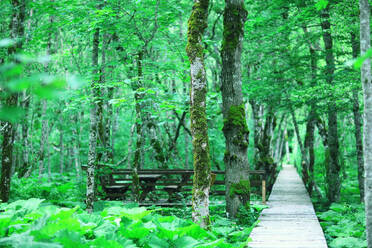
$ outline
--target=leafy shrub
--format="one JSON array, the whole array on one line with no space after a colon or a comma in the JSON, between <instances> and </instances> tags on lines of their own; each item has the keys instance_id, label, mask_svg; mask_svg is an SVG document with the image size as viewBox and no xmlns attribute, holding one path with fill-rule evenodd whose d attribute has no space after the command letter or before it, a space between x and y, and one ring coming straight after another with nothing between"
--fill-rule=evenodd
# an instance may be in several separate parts
<instances>
[{"instance_id":1,"label":"leafy shrub","mask_svg":"<svg viewBox=\"0 0 372 248\"><path fill-rule=\"evenodd\" d=\"M11 194L11 200L27 199L32 198L37 198L46 199L50 202L57 205L69 207L73 207L77 205L83 205L82 203L85 196L85 190L83 182L78 182L75 178L69 177L61 177L60 175L56 175L51 178L50 183L45 177L40 181L37 177L23 178L19 178L15 175L12 179Z\"/></svg>"},{"instance_id":2,"label":"leafy shrub","mask_svg":"<svg viewBox=\"0 0 372 248\"><path fill-rule=\"evenodd\" d=\"M327 239L329 243L330 248L362 248L367 247L365 232L365 226L364 209L363 205L359 204L343 204L333 203L330 207L328 211L318 214Z\"/></svg>"},{"instance_id":3,"label":"leafy shrub","mask_svg":"<svg viewBox=\"0 0 372 248\"><path fill-rule=\"evenodd\" d=\"M4 213L0 214L0 247L7 247L87 247L124 247L128 248L135 247L167 248L176 247L245 247L248 241L247 237L253 227L249 226L244 228L225 218L218 216L213 217L213 225L209 231L203 229L189 220L182 219L175 216L161 216L158 209L130 208L123 206L113 206L106 208L102 211L89 214L77 207L73 208L64 208L46 204L41 199L33 198L28 200L19 200L9 204L0 204L0 210Z\"/></svg>"}]
</instances>

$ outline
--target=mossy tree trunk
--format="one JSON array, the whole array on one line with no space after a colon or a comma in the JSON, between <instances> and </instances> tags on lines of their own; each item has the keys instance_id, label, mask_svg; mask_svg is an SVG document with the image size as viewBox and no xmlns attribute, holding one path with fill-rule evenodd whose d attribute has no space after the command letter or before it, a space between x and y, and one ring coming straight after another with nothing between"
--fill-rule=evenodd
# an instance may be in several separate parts
<instances>
[{"instance_id":1,"label":"mossy tree trunk","mask_svg":"<svg viewBox=\"0 0 372 248\"><path fill-rule=\"evenodd\" d=\"M340 178L340 164L338 159L339 153L338 129L337 126L337 109L335 103L331 100L328 105L327 113L328 119L328 137L329 159L326 165L327 195L329 202L334 202L339 200L340 194L341 183ZM327 83L331 86L333 82L335 67L335 60L333 50L333 39L331 33L330 15L329 10L330 6L329 5L321 12L321 25L323 33L323 40L325 45L326 75L326 79Z\"/></svg>"},{"instance_id":2,"label":"mossy tree trunk","mask_svg":"<svg viewBox=\"0 0 372 248\"><path fill-rule=\"evenodd\" d=\"M204 61L204 47L202 40L203 33L207 26L208 10L209 0L194 0L191 16L188 21L188 31L187 38L188 40L186 49L190 64L191 83L190 102L190 113L193 153L193 163L194 167L192 207L192 217L194 222L199 223L201 227L208 228L210 223L209 214L209 195L211 183L211 172L209 152L208 133L206 114L206 98L207 88L206 75Z\"/></svg>"},{"instance_id":3,"label":"mossy tree trunk","mask_svg":"<svg viewBox=\"0 0 372 248\"><path fill-rule=\"evenodd\" d=\"M2 148L1 169L0 192L0 198L2 202L7 202L9 199L10 188L11 178L11 173L13 161L13 152L14 140L16 129L16 125L11 122L4 122L2 126L3 133ZM10 38L16 40L16 44L9 47L8 50L8 56L11 57L18 51L22 48L23 43L24 29L25 10L26 0L11 0L13 12L12 17L10 23ZM13 107L18 105L18 93L10 93L4 103L5 106Z\"/></svg>"},{"instance_id":4,"label":"mossy tree trunk","mask_svg":"<svg viewBox=\"0 0 372 248\"><path fill-rule=\"evenodd\" d=\"M366 229L368 248L372 248L372 96L371 63L371 59L367 58L362 65L361 74L361 78L364 96L364 123L363 129L364 141L363 145L364 149L365 189L365 201L366 223ZM368 0L359 0L360 10L360 42L361 56L364 56L371 47L370 42L370 6Z\"/></svg>"},{"instance_id":5,"label":"mossy tree trunk","mask_svg":"<svg viewBox=\"0 0 372 248\"><path fill-rule=\"evenodd\" d=\"M230 217L234 219L241 205L249 207L250 193L249 172L249 168L247 156L247 152L249 133L245 117L245 106L243 100L241 74L241 62L242 44L244 36L244 24L246 19L247 13L245 9L243 0L225 0L223 41L221 50L222 64L222 71L221 75L222 85L221 89L223 104L223 112L224 124L223 131L225 138L226 148L224 158L225 165L226 203L226 209Z\"/></svg>"}]
</instances>

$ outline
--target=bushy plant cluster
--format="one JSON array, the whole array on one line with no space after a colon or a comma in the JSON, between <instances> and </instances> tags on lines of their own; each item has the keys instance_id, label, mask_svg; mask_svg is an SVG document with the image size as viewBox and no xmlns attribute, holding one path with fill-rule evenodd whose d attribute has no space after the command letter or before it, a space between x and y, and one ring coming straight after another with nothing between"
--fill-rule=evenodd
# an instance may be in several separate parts
<instances>
[{"instance_id":1,"label":"bushy plant cluster","mask_svg":"<svg viewBox=\"0 0 372 248\"><path fill-rule=\"evenodd\" d=\"M365 230L365 219L364 206L360 204L350 204L352 205L333 203L330 207L328 211L318 214L321 221L320 223L323 228L326 237L329 242L329 248L363 248L367 247L366 237Z\"/></svg>"},{"instance_id":2,"label":"bushy plant cluster","mask_svg":"<svg viewBox=\"0 0 372 248\"><path fill-rule=\"evenodd\" d=\"M33 198L47 199L48 202L64 207L73 207L77 205L83 206L83 201L85 197L85 182L70 176L62 177L59 175L55 175L49 180L46 178L39 179L34 176L27 178L19 178L16 176L12 177L11 196L11 201L17 200Z\"/></svg>"},{"instance_id":3,"label":"bushy plant cluster","mask_svg":"<svg viewBox=\"0 0 372 248\"><path fill-rule=\"evenodd\" d=\"M254 225L246 227L238 226L232 221L219 216L213 216L211 230L205 230L190 220L181 219L175 216L162 216L156 208L152 210L141 207L115 206L115 204L106 208L102 211L89 214L82 210L79 206L72 208L62 208L46 203L41 199L33 198L28 200L19 200L9 204L4 203L0 205L0 247L22 247L26 248L35 247L41 248L60 247L74 248L79 247L108 247L112 248L121 247L129 248L136 247L166 248L177 247L245 247L249 240L248 236Z\"/></svg>"}]
</instances>

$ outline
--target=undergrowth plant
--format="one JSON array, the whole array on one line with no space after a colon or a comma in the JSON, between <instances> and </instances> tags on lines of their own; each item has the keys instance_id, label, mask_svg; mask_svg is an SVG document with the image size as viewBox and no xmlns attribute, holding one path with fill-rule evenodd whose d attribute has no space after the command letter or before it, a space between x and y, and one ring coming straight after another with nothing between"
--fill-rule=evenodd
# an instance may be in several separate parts
<instances>
[{"instance_id":1,"label":"undergrowth plant","mask_svg":"<svg viewBox=\"0 0 372 248\"><path fill-rule=\"evenodd\" d=\"M101 211L88 214L78 206L71 208L65 208L46 203L41 199L33 198L28 200L19 200L9 204L5 203L0 205L0 247L48 248L61 247L71 248L82 247L103 247L115 248L123 247L127 248L142 247L150 248L207 247L246 247L249 241L248 237L254 225L240 225L234 221L218 215L213 215L211 219L212 223L210 230L205 230L190 220L180 218L175 215L164 215L160 214L165 209L148 209L141 207L130 207L118 202L112 202ZM258 214L258 208L252 208L253 213Z\"/></svg>"},{"instance_id":2,"label":"undergrowth plant","mask_svg":"<svg viewBox=\"0 0 372 248\"><path fill-rule=\"evenodd\" d=\"M321 225L325 231L325 235L329 243L329 248L363 248L367 247L365 228L364 206L360 204L341 204L335 203L330 206L328 211L319 214L320 221Z\"/></svg>"},{"instance_id":3,"label":"undergrowth plant","mask_svg":"<svg viewBox=\"0 0 372 248\"><path fill-rule=\"evenodd\" d=\"M11 196L11 201L33 198L47 199L47 201L56 205L63 207L73 207L77 205L84 206L83 202L85 197L85 181L77 179L70 175L68 176L62 177L59 175L52 175L52 178L49 180L45 178L40 179L35 176L32 176L28 178L19 178L15 175L12 179Z\"/></svg>"}]
</instances>

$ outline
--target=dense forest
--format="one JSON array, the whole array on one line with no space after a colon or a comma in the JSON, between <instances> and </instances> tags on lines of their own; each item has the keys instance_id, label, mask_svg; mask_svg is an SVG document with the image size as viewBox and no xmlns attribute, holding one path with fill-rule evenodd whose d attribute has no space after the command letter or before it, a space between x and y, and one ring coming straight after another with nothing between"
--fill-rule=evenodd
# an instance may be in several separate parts
<instances>
[{"instance_id":1,"label":"dense forest","mask_svg":"<svg viewBox=\"0 0 372 248\"><path fill-rule=\"evenodd\" d=\"M263 1L241 0L91 0L1 0L0 5L0 131L1 176L0 183L0 247L249 247L249 234L256 224L283 164L291 164L295 166L310 196L329 247L372 247L372 102L370 30L370 4L368 0L277 0Z\"/></svg>"}]
</instances>

